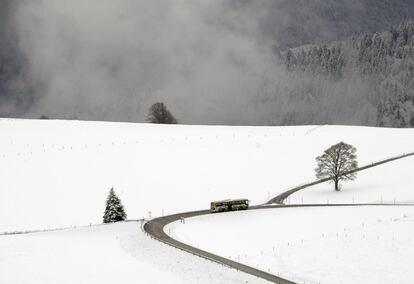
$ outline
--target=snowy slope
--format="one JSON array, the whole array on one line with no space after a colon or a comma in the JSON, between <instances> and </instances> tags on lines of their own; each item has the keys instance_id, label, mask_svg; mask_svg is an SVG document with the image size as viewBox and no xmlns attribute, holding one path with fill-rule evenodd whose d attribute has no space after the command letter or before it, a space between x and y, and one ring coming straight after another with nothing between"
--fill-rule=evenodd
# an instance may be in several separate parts
<instances>
[{"instance_id":1,"label":"snowy slope","mask_svg":"<svg viewBox=\"0 0 414 284\"><path fill-rule=\"evenodd\" d=\"M120 283L171 283L175 284L190 283L268 283L252 276L216 264L211 262L188 254L155 241L144 235L136 222L87 227L83 227L52 232L5 236L0 236L0 283L17 283L21 284L34 283L50 284L61 283L93 284Z\"/></svg>"},{"instance_id":2,"label":"snowy slope","mask_svg":"<svg viewBox=\"0 0 414 284\"><path fill-rule=\"evenodd\" d=\"M411 180L413 172L414 160L414 156L406 158L382 165L378 167L372 168L359 172L355 181L343 183L341 192L334 191L333 184L325 183L313 186L299 191L288 198L286 202L291 204L312 203L405 203L414 203L414 185Z\"/></svg>"},{"instance_id":3,"label":"snowy slope","mask_svg":"<svg viewBox=\"0 0 414 284\"><path fill-rule=\"evenodd\" d=\"M299 283L362 283L367 284L390 283L412 283L414 272L411 265L414 253L414 237L413 233L414 215L414 206L404 207L364 206L366 207L304 208L283 208L215 214L187 219L184 225L178 221L167 226L166 231L175 238L216 254L268 271Z\"/></svg>"},{"instance_id":4,"label":"snowy slope","mask_svg":"<svg viewBox=\"0 0 414 284\"><path fill-rule=\"evenodd\" d=\"M315 157L329 146L342 140L357 147L360 165L413 150L414 140L414 129L385 129L361 127L323 126L271 127L183 126L179 125L170 126L143 124L40 120L24 120L0 119L0 173L0 231L52 228L101 222L105 199L112 185L123 202L130 219L135 219L190 210L208 208L211 200L239 197L249 198L254 203L261 203L292 186L314 180Z\"/></svg>"}]
</instances>

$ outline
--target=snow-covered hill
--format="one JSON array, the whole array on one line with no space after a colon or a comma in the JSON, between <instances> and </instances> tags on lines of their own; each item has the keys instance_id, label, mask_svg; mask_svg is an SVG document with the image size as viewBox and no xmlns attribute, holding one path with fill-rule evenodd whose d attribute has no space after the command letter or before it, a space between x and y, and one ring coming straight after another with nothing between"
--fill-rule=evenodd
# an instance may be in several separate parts
<instances>
[{"instance_id":1,"label":"snow-covered hill","mask_svg":"<svg viewBox=\"0 0 414 284\"><path fill-rule=\"evenodd\" d=\"M129 219L135 219L196 209L208 208L211 200L240 197L246 197L256 204L261 203L292 186L314 180L315 157L334 143L344 141L357 147L360 165L414 150L414 130L359 127L325 126L269 127L186 126L178 125L173 126L141 124L43 120L24 120L2 119L0 123L1 138L0 143L0 231L53 228L101 222L106 197L112 185L124 203ZM403 172L413 159L404 162Z\"/></svg>"},{"instance_id":2,"label":"snow-covered hill","mask_svg":"<svg viewBox=\"0 0 414 284\"><path fill-rule=\"evenodd\" d=\"M332 144L343 141L357 146L360 165L414 150L414 131L409 129L396 129L332 126L266 127L191 126L40 120L21 120L1 119L0 124L0 173L0 231L44 229L101 222L106 196L113 185L125 206L129 219L134 219L208 207L211 200L245 196L255 203L261 203L292 186L314 180L315 157ZM350 254L340 261L335 261L338 252L366 241L366 249L358 252L370 254L384 243L374 240L380 235L386 239L384 252L394 264L390 275L411 275L400 268L409 262L406 247L412 247L408 226L412 220L409 209L370 210L349 208L329 211L306 209L261 210L264 212L238 212L234 214L218 214L189 220L184 227L170 227L169 232L201 248L206 248L225 256L245 258L248 264L298 280L324 280L337 282L338 274L319 275L327 270L336 271L334 264L350 272L352 261L361 255ZM261 280L189 255L152 240L143 234L137 222L120 224L89 226L42 233L0 236L0 283L110 283L120 280L123 284L142 280L146 283L261 283ZM302 202L324 200L326 195L340 194L342 198L335 201L349 202L352 196L356 202L378 200L379 194L388 200L391 196L400 201L413 201L414 195L402 180L408 175L414 158L408 158L359 173L357 181L344 186L343 192L335 193L329 185L306 190L307 195L291 197ZM243 232L236 234L230 232L222 241L211 244L214 234L208 233L215 226L224 232L234 226ZM315 263L308 260L314 256L302 252L319 252L328 242L330 251ZM339 247L335 238L339 228L349 230L349 238L341 231ZM273 252L273 239L261 237L275 235L277 246L276 258ZM362 231L356 227L361 221L371 225ZM380 214L384 223L378 224L374 222ZM388 224L399 234L390 235ZM366 233L370 242L360 239ZM366 271L373 269L366 260ZM251 245L237 246L247 240ZM210 241L205 242L205 235L211 236ZM389 217L399 221L389 223ZM264 214L275 211L276 216ZM395 257L394 252L398 252L400 258ZM376 258L384 255L372 254ZM328 237L321 238L321 232Z\"/></svg>"},{"instance_id":3,"label":"snow-covered hill","mask_svg":"<svg viewBox=\"0 0 414 284\"><path fill-rule=\"evenodd\" d=\"M414 186L410 180L413 171L414 161L414 157L411 156L406 158L365 170L358 173L356 180L347 183L343 183L341 192L335 192L332 184L324 183L301 190L289 197L286 201L289 204L316 203L385 203L414 203Z\"/></svg>"},{"instance_id":4,"label":"snow-covered hill","mask_svg":"<svg viewBox=\"0 0 414 284\"><path fill-rule=\"evenodd\" d=\"M171 283L175 284L190 283L206 284L211 283L268 283L250 275L217 265L211 262L188 254L155 241L144 235L137 222L92 226L51 232L6 236L0 236L0 283L15 284L30 284L34 283L51 284L59 283L66 284L77 284L81 283L90 284L121 283L125 284L134 283L148 283L152 284Z\"/></svg>"},{"instance_id":5,"label":"snow-covered hill","mask_svg":"<svg viewBox=\"0 0 414 284\"><path fill-rule=\"evenodd\" d=\"M413 258L414 249L413 240L414 206L363 206L357 207L282 208L206 215L187 219L185 223L176 222L167 226L166 231L177 239L211 252L281 276L297 283L348 283L363 284L394 283L407 284L412 283L414 271L409 264Z\"/></svg>"}]
</instances>

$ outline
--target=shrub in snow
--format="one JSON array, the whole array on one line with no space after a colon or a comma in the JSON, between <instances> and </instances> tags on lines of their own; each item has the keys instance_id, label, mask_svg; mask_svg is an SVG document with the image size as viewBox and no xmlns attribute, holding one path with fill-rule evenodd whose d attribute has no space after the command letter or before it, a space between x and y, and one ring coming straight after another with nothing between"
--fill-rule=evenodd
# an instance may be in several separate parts
<instances>
[{"instance_id":1,"label":"shrub in snow","mask_svg":"<svg viewBox=\"0 0 414 284\"><path fill-rule=\"evenodd\" d=\"M331 178L331 181L334 182L336 192L341 190L339 183L341 180L345 181L350 180L354 180L356 177L356 173L352 171L358 168L358 164L356 158L356 148L352 145L341 142L337 144L332 146L328 149L324 151L322 155L317 157L316 160L318 164L315 170L317 179Z\"/></svg>"},{"instance_id":2,"label":"shrub in snow","mask_svg":"<svg viewBox=\"0 0 414 284\"><path fill-rule=\"evenodd\" d=\"M103 222L106 223L110 223L115 222L122 221L126 220L127 216L125 212L124 208L119 198L115 193L113 188L111 188L108 196L106 202L106 206L103 218Z\"/></svg>"}]
</instances>

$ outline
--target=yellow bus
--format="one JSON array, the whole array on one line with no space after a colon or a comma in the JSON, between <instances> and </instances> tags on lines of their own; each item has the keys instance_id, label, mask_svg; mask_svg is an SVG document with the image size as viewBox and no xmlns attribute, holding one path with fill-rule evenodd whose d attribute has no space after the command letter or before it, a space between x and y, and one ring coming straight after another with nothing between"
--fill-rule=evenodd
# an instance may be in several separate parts
<instances>
[{"instance_id":1,"label":"yellow bus","mask_svg":"<svg viewBox=\"0 0 414 284\"><path fill-rule=\"evenodd\" d=\"M228 200L215 201L211 202L210 213L226 211L243 210L247 210L249 206L249 200L247 199L226 199Z\"/></svg>"}]
</instances>

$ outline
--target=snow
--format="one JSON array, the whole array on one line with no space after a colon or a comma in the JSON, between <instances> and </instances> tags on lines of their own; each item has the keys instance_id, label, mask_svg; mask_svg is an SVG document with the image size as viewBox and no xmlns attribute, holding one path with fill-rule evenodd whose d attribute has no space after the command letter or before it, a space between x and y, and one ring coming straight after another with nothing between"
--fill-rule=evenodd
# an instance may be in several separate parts
<instances>
[{"instance_id":1,"label":"snow","mask_svg":"<svg viewBox=\"0 0 414 284\"><path fill-rule=\"evenodd\" d=\"M315 157L333 144L343 140L357 147L360 165L413 150L414 130L342 126L251 127L162 125L123 123L39 120L0 119L0 131L2 135L0 142L0 173L0 232L5 231L52 228L101 223L107 194L112 186L122 201L129 219L159 216L184 211L208 208L210 201L231 198L248 198L255 204L262 203L290 187L314 180Z\"/></svg>"},{"instance_id":2,"label":"snow","mask_svg":"<svg viewBox=\"0 0 414 284\"><path fill-rule=\"evenodd\" d=\"M129 219L159 216L178 212L208 208L210 201L231 198L248 198L255 204L260 204L291 187L314 180L315 157L333 144L343 141L356 146L360 166L413 150L414 130L340 126L252 127L165 125L47 120L0 119L0 173L0 232L77 226L101 223L107 195L112 186L121 200ZM244 261L251 265L298 280L334 283L356 283L362 279L388 283L403 283L414 276L405 270L412 254L412 208L356 208L321 209L313 208L267 210L219 214L191 219L183 226L174 225L167 228L172 234L201 248ZM150 239L139 230L136 221L121 224L85 226L49 232L0 236L0 283L126 283L142 281L149 283L261 283L261 280L193 256ZM414 192L408 181L414 158L408 158L359 173L356 181L345 185L342 192L336 194L329 185L322 185L293 195L290 202L351 202L382 201L413 202ZM219 241L211 230L221 230ZM345 227L349 235L335 234ZM352 249L360 244L364 249ZM360 262L357 273L353 269ZM272 252L276 245L276 257Z\"/></svg>"},{"instance_id":3,"label":"snow","mask_svg":"<svg viewBox=\"0 0 414 284\"><path fill-rule=\"evenodd\" d=\"M0 236L0 283L41 283L45 284L54 283L86 283L90 284L121 283L170 283L174 284L191 283L268 283L257 278L186 253L158 242L151 239L142 232L137 222L129 222L106 225L98 225L68 229L52 232L36 233L17 235Z\"/></svg>"},{"instance_id":4,"label":"snow","mask_svg":"<svg viewBox=\"0 0 414 284\"><path fill-rule=\"evenodd\" d=\"M302 190L292 195L287 199L287 203L295 204L308 203L414 203L414 185L409 178L413 175L414 156L409 157L359 172L355 181L346 182L342 184L342 190L336 193L333 188L333 184L325 183L313 186Z\"/></svg>"},{"instance_id":5,"label":"snow","mask_svg":"<svg viewBox=\"0 0 414 284\"><path fill-rule=\"evenodd\" d=\"M410 264L413 260L414 250L414 206L363 206L359 207L306 208L281 208L213 214L187 219L185 223L175 222L167 226L166 231L174 238L208 251L282 276L298 283L412 283L414 272Z\"/></svg>"}]
</instances>

